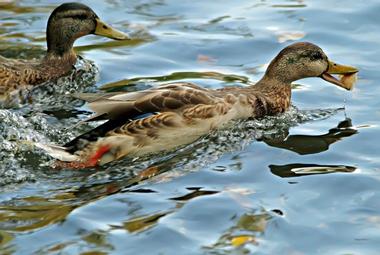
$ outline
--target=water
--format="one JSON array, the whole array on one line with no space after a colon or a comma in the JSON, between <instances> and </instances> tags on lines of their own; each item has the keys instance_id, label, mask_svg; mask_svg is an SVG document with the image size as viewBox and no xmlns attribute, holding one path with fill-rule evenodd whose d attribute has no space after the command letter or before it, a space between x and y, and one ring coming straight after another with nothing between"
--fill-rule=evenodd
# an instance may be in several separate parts
<instances>
[{"instance_id":1,"label":"water","mask_svg":"<svg viewBox=\"0 0 380 255\"><path fill-rule=\"evenodd\" d=\"M142 0L117 1L82 1L95 9L100 17L120 30L129 31L134 39L125 43L91 36L79 40L75 46L85 60L78 63L77 71L55 84L33 91L31 104L17 106L10 110L0 110L0 190L0 253L5 254L336 254L378 254L380 237L380 170L378 133L380 116L377 84L379 51L379 19L380 3L376 1L291 1L204 1ZM127 159L96 169L81 171L55 170L50 167L52 160L40 150L31 146L30 141L64 143L92 126L69 128L89 114L83 103L70 97L70 92L93 91L98 89L134 91L147 88L171 81L190 81L211 88L256 82L261 76L266 65L280 49L292 41L312 41L322 47L332 60L360 68L359 79L354 91L346 92L317 78L299 80L293 91L293 108L282 116L233 123L228 129L217 131L177 151L138 159ZM0 54L10 57L42 57L45 45L44 32L48 14L61 1L21 0L0 2Z\"/></svg>"}]
</instances>

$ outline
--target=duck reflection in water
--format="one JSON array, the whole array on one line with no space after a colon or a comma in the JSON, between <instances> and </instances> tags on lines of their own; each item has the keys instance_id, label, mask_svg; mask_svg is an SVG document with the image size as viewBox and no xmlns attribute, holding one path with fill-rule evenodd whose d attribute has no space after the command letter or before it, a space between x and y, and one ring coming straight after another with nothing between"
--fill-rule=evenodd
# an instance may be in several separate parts
<instances>
[{"instance_id":1,"label":"duck reflection in water","mask_svg":"<svg viewBox=\"0 0 380 255\"><path fill-rule=\"evenodd\" d=\"M321 135L290 135L284 138L274 138L276 139L263 138L262 141L271 146L288 150L295 152L301 155L314 154L328 150L330 145L342 139L358 133L358 131L352 127L352 123L351 119L347 118L342 121L335 127L329 130L328 133ZM356 170L356 168L352 166L338 165L325 165L311 164L293 163L295 164L277 165L269 165L271 172L276 175L282 177L294 177L306 175L320 174L324 174L338 172L352 172Z\"/></svg>"},{"instance_id":2,"label":"duck reflection in water","mask_svg":"<svg viewBox=\"0 0 380 255\"><path fill-rule=\"evenodd\" d=\"M352 123L351 119L347 118L342 121L335 127L329 130L328 133L321 135L289 135L288 137L288 132L283 135L286 135L281 137L271 138L262 138L262 141L269 145L269 146L276 147L292 151L297 153L301 155L314 154L322 152L328 150L330 145L346 137L352 136L358 132L356 129L352 128Z\"/></svg>"}]
</instances>

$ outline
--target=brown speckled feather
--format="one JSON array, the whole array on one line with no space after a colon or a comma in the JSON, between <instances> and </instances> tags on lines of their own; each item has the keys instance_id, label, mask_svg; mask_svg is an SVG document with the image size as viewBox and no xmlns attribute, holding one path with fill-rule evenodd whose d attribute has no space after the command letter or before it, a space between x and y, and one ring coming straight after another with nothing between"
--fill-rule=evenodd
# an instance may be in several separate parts
<instances>
[{"instance_id":1,"label":"brown speckled feather","mask_svg":"<svg viewBox=\"0 0 380 255\"><path fill-rule=\"evenodd\" d=\"M25 89L30 86L37 85L49 80L57 78L65 74L71 70L76 61L76 57L73 52L62 57L52 59L46 58L42 60L30 60L8 59L0 56L0 95L6 96L9 93L17 89Z\"/></svg>"},{"instance_id":2,"label":"brown speckled feather","mask_svg":"<svg viewBox=\"0 0 380 255\"><path fill-rule=\"evenodd\" d=\"M113 93L109 94L103 94L98 97L88 94L79 94L75 97L90 101L88 107L95 112L95 116L102 116L106 119L115 119L122 118L127 120L132 119L142 114L148 113L174 111L181 111L185 108L200 104L208 104L212 105L223 100L216 95L213 95L212 90L209 90L202 88L190 83L172 83L157 88L141 91L118 94ZM92 120L91 116L88 120Z\"/></svg>"}]
</instances>

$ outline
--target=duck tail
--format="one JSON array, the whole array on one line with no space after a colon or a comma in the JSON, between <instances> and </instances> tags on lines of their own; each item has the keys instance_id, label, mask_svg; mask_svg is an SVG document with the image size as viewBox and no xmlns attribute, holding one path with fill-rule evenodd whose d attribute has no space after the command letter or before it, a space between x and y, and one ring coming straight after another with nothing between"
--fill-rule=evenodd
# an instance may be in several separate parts
<instances>
[{"instance_id":1,"label":"duck tail","mask_svg":"<svg viewBox=\"0 0 380 255\"><path fill-rule=\"evenodd\" d=\"M65 147L54 145L45 144L39 143L35 143L34 145L39 148L43 149L47 154L54 158L59 160L60 161L69 162L73 162L80 161L80 159L78 155L73 154L69 152L67 147Z\"/></svg>"},{"instance_id":2,"label":"duck tail","mask_svg":"<svg viewBox=\"0 0 380 255\"><path fill-rule=\"evenodd\" d=\"M65 147L53 145L49 145L38 143L33 144L39 148L43 149L47 154L56 159L57 159L52 166L53 168L60 169L64 168L75 169L79 169L90 168L95 167L114 160L113 156L107 155L111 147L107 145L100 146L96 149L94 153L88 156L83 158L78 155L72 153L68 147ZM104 158L105 154L107 156Z\"/></svg>"}]
</instances>

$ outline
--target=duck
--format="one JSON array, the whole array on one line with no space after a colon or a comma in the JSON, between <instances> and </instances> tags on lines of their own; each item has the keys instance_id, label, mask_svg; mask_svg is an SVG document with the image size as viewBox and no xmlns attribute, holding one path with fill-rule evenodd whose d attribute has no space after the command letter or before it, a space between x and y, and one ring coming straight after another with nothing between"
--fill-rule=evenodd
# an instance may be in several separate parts
<instances>
[{"instance_id":1,"label":"duck","mask_svg":"<svg viewBox=\"0 0 380 255\"><path fill-rule=\"evenodd\" d=\"M113 28L101 20L95 12L89 7L83 4L73 2L62 4L53 10L48 20L46 32L47 44L47 51L44 57L38 60L11 59L0 56L0 100L5 101L21 90L67 75L73 68L77 60L77 56L73 49L74 42L79 38L88 35L93 34L118 40L123 40L130 39L127 34Z\"/></svg>"},{"instance_id":2,"label":"duck","mask_svg":"<svg viewBox=\"0 0 380 255\"><path fill-rule=\"evenodd\" d=\"M39 144L36 145L43 149L51 156L56 159L56 166L68 168L84 168L100 166L127 157L132 158L175 149L195 141L213 130L223 128L234 120L253 118L261 118L268 115L282 114L291 106L291 83L300 79L311 77L319 77L326 81L350 91L352 85L344 83L332 75L355 75L359 71L355 67L337 64L330 60L320 47L308 42L297 42L286 47L271 61L263 77L255 84L243 87L228 87L217 89L207 89L192 83L180 82L175 82L140 91L132 92L85 93L74 95L78 98L85 100L94 114L81 122L98 121L103 119L104 123L72 140L63 146Z\"/></svg>"}]
</instances>

